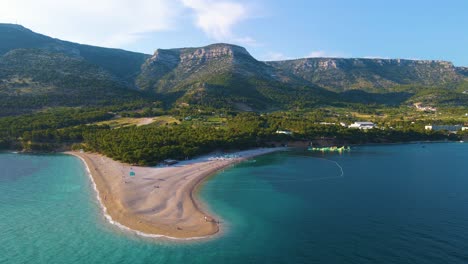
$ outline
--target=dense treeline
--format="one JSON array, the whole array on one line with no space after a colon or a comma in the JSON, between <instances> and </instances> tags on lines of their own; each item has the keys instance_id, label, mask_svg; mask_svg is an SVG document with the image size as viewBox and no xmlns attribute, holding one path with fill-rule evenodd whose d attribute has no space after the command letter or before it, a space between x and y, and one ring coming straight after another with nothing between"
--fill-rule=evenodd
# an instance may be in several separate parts
<instances>
[{"instance_id":1,"label":"dense treeline","mask_svg":"<svg viewBox=\"0 0 468 264\"><path fill-rule=\"evenodd\" d=\"M315 142L325 139L331 139L334 143L347 144L390 142L402 142L418 140L440 140L447 137L441 133L427 132L409 128L405 130L376 129L365 131L350 129L334 125L323 125L312 123L306 120L294 119L290 121L286 117L281 119L277 116L262 116L251 113L242 113L228 119L225 125L221 127L201 126L197 127L186 125L131 127L116 129L96 129L92 131L84 131L84 143L81 147L85 147L89 150L99 152L120 161L143 165L154 164L166 158L182 159L210 152L215 150L242 149L261 146L267 146L285 144L292 141ZM277 129L288 129L295 131L293 135L276 134Z\"/></svg>"},{"instance_id":2,"label":"dense treeline","mask_svg":"<svg viewBox=\"0 0 468 264\"><path fill-rule=\"evenodd\" d=\"M422 140L441 140L447 138L447 134L425 131L423 124L407 123L398 120L395 128L385 125L380 128L364 131L331 124L322 124L318 122L327 118L324 111L318 111L302 113L284 112L264 114L250 113L234 113L226 111L220 114L222 121L211 122L186 121L183 117L190 114L195 118L203 119L214 112L196 110L173 110L172 113L178 113L179 123L152 124L138 127L132 126L115 129L107 125L97 125L92 123L113 118L116 114L106 109L75 109L65 108L36 114L14 117L0 118L0 148L15 148L31 151L43 151L64 150L72 148L85 149L101 153L114 159L133 164L146 165L154 164L167 158L184 159L216 150L243 149L262 146L283 145L298 141L303 145L312 144L329 144L342 145L387 142L402 142ZM131 104L118 107L121 113L132 113L131 108L146 106L135 112L144 115L160 111L158 102L151 105L139 104ZM277 130L290 130L293 135L277 134Z\"/></svg>"},{"instance_id":3,"label":"dense treeline","mask_svg":"<svg viewBox=\"0 0 468 264\"><path fill-rule=\"evenodd\" d=\"M53 52L36 49L16 49L0 57L0 116L5 116L29 113L48 107L105 107L122 104L131 101L146 100L151 101L155 96L137 91L132 85L78 56L57 52Z\"/></svg>"},{"instance_id":4,"label":"dense treeline","mask_svg":"<svg viewBox=\"0 0 468 264\"><path fill-rule=\"evenodd\" d=\"M5 95L0 93L0 117L27 114L46 108L69 107L100 108L107 108L119 105L125 105L129 102L140 102L144 101L148 103L152 101L148 100L144 100L130 94L125 94L118 98L111 98L101 91L96 91L96 89L90 89L84 94L71 95L55 94L33 95L24 95L20 96L14 95Z\"/></svg>"},{"instance_id":5,"label":"dense treeline","mask_svg":"<svg viewBox=\"0 0 468 264\"><path fill-rule=\"evenodd\" d=\"M135 100L117 105L114 104L108 107L90 108L56 108L32 114L28 114L16 116L0 117L0 136L11 135L9 136L16 137L21 136L24 131L34 131L48 129L55 129L78 125L91 123L110 119L116 116L115 112L122 112L124 113L134 111L141 108L146 109L152 114L159 110L160 102L150 102L143 100Z\"/></svg>"},{"instance_id":6,"label":"dense treeline","mask_svg":"<svg viewBox=\"0 0 468 264\"><path fill-rule=\"evenodd\" d=\"M36 113L16 116L0 117L0 149L17 149L25 146L24 142L31 140L35 143L45 143L49 144L53 143L78 142L82 141L83 130L93 128L89 124L114 118L116 116L115 112L130 111L144 107L152 111L153 107L157 107L161 104L158 102L149 102L142 100L138 101L133 101L123 104L106 107L96 108L57 108ZM54 149L54 146L43 147L49 150ZM100 127L106 128L105 125Z\"/></svg>"},{"instance_id":7,"label":"dense treeline","mask_svg":"<svg viewBox=\"0 0 468 264\"><path fill-rule=\"evenodd\" d=\"M104 125L99 126L95 125L81 125L77 126L60 129L50 129L27 132L24 133L19 143L21 147L24 151L37 151L44 152L57 151L61 151L70 150L73 144L78 144L82 143L84 139L83 136L86 132L90 131L101 130L107 130L110 128L108 126Z\"/></svg>"},{"instance_id":8,"label":"dense treeline","mask_svg":"<svg viewBox=\"0 0 468 264\"><path fill-rule=\"evenodd\" d=\"M34 150L49 151L55 149L57 144L73 140L73 141L78 142L82 140L82 130L85 128L73 128L78 125L87 124L112 118L115 115L104 110L60 109L54 110L41 113L21 116L0 118L0 149L6 149L11 148L15 149L20 147L27 150ZM38 147L33 146L37 143L46 143L46 145ZM60 128L68 128L69 129L60 130Z\"/></svg>"},{"instance_id":9,"label":"dense treeline","mask_svg":"<svg viewBox=\"0 0 468 264\"><path fill-rule=\"evenodd\" d=\"M176 125L167 127L135 127L123 128L115 130L101 130L89 131L84 134L85 143L89 150L96 151L104 154L115 159L130 163L136 163L141 165L152 164L167 158L183 159L212 151L218 149L244 149L261 145L261 142L257 142L254 136L244 131L223 130L212 127L199 127L195 128L183 125Z\"/></svg>"},{"instance_id":10,"label":"dense treeline","mask_svg":"<svg viewBox=\"0 0 468 264\"><path fill-rule=\"evenodd\" d=\"M62 110L58 110L36 114L27 115L19 117L10 117L0 118L0 133L3 135L17 136L22 134L27 131L34 131L48 129L55 129L72 126L74 125L90 123L98 121L107 120L113 117L114 115L104 110L86 111L78 109L64 109Z\"/></svg>"}]
</instances>

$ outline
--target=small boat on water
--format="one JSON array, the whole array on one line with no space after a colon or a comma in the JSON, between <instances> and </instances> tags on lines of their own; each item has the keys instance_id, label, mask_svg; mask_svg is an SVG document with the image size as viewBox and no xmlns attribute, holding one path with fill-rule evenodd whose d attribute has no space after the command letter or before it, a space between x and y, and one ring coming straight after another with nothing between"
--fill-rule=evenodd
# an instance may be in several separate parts
<instances>
[{"instance_id":1,"label":"small boat on water","mask_svg":"<svg viewBox=\"0 0 468 264\"><path fill-rule=\"evenodd\" d=\"M333 146L331 147L309 147L308 150L311 151L329 152L342 152L349 151L351 150L349 146L347 147L344 146L340 147Z\"/></svg>"}]
</instances>

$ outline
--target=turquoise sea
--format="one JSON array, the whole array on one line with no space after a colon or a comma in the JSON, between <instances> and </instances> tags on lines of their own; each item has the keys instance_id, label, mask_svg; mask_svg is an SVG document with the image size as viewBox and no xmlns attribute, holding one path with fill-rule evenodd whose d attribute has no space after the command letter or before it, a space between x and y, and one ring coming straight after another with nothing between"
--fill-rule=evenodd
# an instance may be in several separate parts
<instances>
[{"instance_id":1,"label":"turquoise sea","mask_svg":"<svg viewBox=\"0 0 468 264\"><path fill-rule=\"evenodd\" d=\"M106 222L97 203L94 191L81 161L74 157L63 155L40 155L0 154L0 263L250 263L468 263L468 144L454 143L388 145L355 147L349 154L321 154L300 150L269 154L237 165L216 175L203 184L199 194L213 212L223 219L223 233L213 239L197 241L154 240L140 237L120 230Z\"/></svg>"}]
</instances>

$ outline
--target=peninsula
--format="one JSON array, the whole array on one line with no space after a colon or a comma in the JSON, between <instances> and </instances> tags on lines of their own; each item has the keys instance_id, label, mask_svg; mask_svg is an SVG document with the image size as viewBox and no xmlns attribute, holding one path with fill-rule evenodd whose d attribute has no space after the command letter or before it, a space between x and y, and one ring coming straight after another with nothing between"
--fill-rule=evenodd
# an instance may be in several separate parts
<instances>
[{"instance_id":1,"label":"peninsula","mask_svg":"<svg viewBox=\"0 0 468 264\"><path fill-rule=\"evenodd\" d=\"M118 162L99 154L91 153L71 152L67 153L78 157L84 161L89 170L90 176L96 187L99 199L102 204L105 213L115 222L134 231L147 236L175 238L182 239L206 237L217 233L220 229L217 219L210 215L205 206L196 198L195 191L198 185L207 177L226 167L252 157L286 149L284 148L262 148L232 153L227 156L214 157L210 155L191 160L181 162L173 166L159 167L136 167Z\"/></svg>"}]
</instances>

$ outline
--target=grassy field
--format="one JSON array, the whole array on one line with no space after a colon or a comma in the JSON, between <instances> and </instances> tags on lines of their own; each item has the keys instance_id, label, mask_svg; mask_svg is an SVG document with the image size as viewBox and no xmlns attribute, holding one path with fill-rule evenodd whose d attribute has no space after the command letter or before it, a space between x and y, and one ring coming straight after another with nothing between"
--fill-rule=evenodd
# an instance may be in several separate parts
<instances>
[{"instance_id":1,"label":"grassy field","mask_svg":"<svg viewBox=\"0 0 468 264\"><path fill-rule=\"evenodd\" d=\"M125 117L121 117L110 120L95 123L95 124L100 125L108 125L112 128L117 128L135 125L138 126L147 125L151 124L160 126L163 125L176 123L179 124L180 122L179 120L171 116L160 116L156 117L135 118Z\"/></svg>"}]
</instances>

